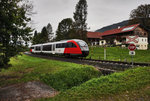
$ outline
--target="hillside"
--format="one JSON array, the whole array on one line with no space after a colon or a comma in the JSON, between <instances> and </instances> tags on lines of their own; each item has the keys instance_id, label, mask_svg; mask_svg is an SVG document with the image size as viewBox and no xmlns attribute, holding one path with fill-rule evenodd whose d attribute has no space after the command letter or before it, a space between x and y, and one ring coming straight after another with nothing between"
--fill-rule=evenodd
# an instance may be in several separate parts
<instances>
[{"instance_id":1,"label":"hillside","mask_svg":"<svg viewBox=\"0 0 150 101\"><path fill-rule=\"evenodd\" d=\"M48 99L47 101L150 101L150 67L144 67L146 68L140 67L142 68L131 69L124 72L116 73L107 76L103 76L99 78L95 78L88 81L79 86L75 87L72 88L66 91L61 93L57 96L52 99ZM143 100L140 100L141 99Z\"/></svg>"},{"instance_id":2,"label":"hillside","mask_svg":"<svg viewBox=\"0 0 150 101\"><path fill-rule=\"evenodd\" d=\"M128 20L127 20L117 23L107 26L106 26L95 31L96 32L103 32L108 30L117 29L115 28L126 26L128 24Z\"/></svg>"},{"instance_id":3,"label":"hillside","mask_svg":"<svg viewBox=\"0 0 150 101\"><path fill-rule=\"evenodd\" d=\"M75 87L61 93L57 96L52 99L46 100L49 101L150 101L150 67L140 67L142 68L131 69L124 72L115 73L107 76L102 76L99 78L95 78L88 81L79 86ZM141 99L143 100L140 100Z\"/></svg>"}]
</instances>

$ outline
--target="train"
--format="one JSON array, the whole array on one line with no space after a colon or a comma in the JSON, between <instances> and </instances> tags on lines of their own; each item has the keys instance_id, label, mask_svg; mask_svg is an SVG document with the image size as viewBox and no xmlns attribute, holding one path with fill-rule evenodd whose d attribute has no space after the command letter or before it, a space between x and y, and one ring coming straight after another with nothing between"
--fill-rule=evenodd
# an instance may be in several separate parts
<instances>
[{"instance_id":1,"label":"train","mask_svg":"<svg viewBox=\"0 0 150 101\"><path fill-rule=\"evenodd\" d=\"M89 49L88 45L85 41L78 39L71 39L69 40L64 40L55 42L51 42L40 44L36 44L31 46L30 48L30 52L34 54L50 54L63 55L68 57L72 56L79 57L85 57L89 55Z\"/></svg>"}]
</instances>

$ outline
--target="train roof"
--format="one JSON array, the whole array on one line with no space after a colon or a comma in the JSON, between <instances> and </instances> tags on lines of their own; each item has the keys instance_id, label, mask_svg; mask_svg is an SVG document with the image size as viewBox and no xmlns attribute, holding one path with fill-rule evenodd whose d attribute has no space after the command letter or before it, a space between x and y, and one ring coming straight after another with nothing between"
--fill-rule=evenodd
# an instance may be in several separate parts
<instances>
[{"instance_id":1,"label":"train roof","mask_svg":"<svg viewBox=\"0 0 150 101\"><path fill-rule=\"evenodd\" d=\"M67 40L60 40L63 41L68 41L72 40L77 41L82 41L84 40L76 39L69 39Z\"/></svg>"},{"instance_id":2,"label":"train roof","mask_svg":"<svg viewBox=\"0 0 150 101\"><path fill-rule=\"evenodd\" d=\"M44 44L48 44L48 43L44 43L42 44L37 44L31 45L31 47L38 46L40 46ZM54 42L49 42L49 43L53 43Z\"/></svg>"},{"instance_id":3,"label":"train roof","mask_svg":"<svg viewBox=\"0 0 150 101\"><path fill-rule=\"evenodd\" d=\"M78 41L82 41L84 40L76 39L69 39L67 40L62 40L54 42L50 42L41 44L36 44L31 46L31 47L34 46L35 46L48 45L49 44L58 43L70 41L72 40L78 42Z\"/></svg>"}]
</instances>

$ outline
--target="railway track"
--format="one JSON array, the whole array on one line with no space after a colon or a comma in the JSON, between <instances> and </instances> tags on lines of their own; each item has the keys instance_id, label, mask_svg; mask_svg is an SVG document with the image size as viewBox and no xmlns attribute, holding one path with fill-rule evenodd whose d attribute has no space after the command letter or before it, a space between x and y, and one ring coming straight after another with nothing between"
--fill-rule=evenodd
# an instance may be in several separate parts
<instances>
[{"instance_id":1,"label":"railway track","mask_svg":"<svg viewBox=\"0 0 150 101\"><path fill-rule=\"evenodd\" d=\"M54 56L44 55L25 53L27 55L41 58L50 59L61 61L70 62L80 64L91 65L95 67L99 70L105 75L116 72L121 71L123 71L130 68L135 67L139 67L139 66L143 67L150 66L150 63L133 63L133 67L131 62L113 61L103 60L90 59L76 58L69 58Z\"/></svg>"},{"instance_id":2,"label":"railway track","mask_svg":"<svg viewBox=\"0 0 150 101\"><path fill-rule=\"evenodd\" d=\"M96 67L103 72L105 72L102 74L108 74L119 71L123 71L130 68L139 67L145 67L150 66L150 63L136 63L138 62L133 63L133 66L131 62L126 62L118 61L114 61L102 60L88 59L82 59L82 62L86 61L86 62L88 65L92 65Z\"/></svg>"},{"instance_id":3,"label":"railway track","mask_svg":"<svg viewBox=\"0 0 150 101\"><path fill-rule=\"evenodd\" d=\"M97 62L101 63L105 63L114 64L125 65L132 66L132 63L130 62L116 61L103 60L89 59L83 59L83 61ZM150 66L150 63L142 63L134 62L133 64L134 68L136 66L137 67L138 66L142 66L142 67L146 66Z\"/></svg>"}]
</instances>

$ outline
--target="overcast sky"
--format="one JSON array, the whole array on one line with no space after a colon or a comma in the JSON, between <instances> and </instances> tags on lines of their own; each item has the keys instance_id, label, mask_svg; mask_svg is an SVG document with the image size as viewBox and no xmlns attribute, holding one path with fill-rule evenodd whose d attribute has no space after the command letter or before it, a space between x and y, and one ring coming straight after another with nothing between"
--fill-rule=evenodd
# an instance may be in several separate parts
<instances>
[{"instance_id":1,"label":"overcast sky","mask_svg":"<svg viewBox=\"0 0 150 101\"><path fill-rule=\"evenodd\" d=\"M150 0L87 0L88 8L88 12L87 19L88 27L90 31L94 31L102 27L125 20L129 19L130 11L138 7L139 5L144 4L150 4ZM75 12L75 7L79 0L29 0L33 2L34 10L37 14L36 14L32 16L32 21L33 19L34 23L32 26L34 28L39 32L41 31L41 29L49 23L51 23L53 30L54 34L60 21L61 22L64 18L73 18L73 12Z\"/></svg>"}]
</instances>

